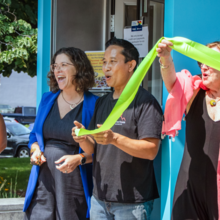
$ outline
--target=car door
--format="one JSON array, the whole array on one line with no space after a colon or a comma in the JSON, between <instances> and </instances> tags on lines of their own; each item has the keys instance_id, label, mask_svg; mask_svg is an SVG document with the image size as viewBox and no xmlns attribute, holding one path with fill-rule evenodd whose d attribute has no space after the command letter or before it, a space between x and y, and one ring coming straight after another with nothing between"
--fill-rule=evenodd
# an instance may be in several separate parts
<instances>
[{"instance_id":1,"label":"car door","mask_svg":"<svg viewBox=\"0 0 220 220\"><path fill-rule=\"evenodd\" d=\"M14 154L14 150L15 150L13 146L14 144L14 138L12 134L10 133L8 129L6 129L7 133L7 145L5 149L1 154L2 155L7 156L5 155L10 156L14 157L13 156Z\"/></svg>"}]
</instances>

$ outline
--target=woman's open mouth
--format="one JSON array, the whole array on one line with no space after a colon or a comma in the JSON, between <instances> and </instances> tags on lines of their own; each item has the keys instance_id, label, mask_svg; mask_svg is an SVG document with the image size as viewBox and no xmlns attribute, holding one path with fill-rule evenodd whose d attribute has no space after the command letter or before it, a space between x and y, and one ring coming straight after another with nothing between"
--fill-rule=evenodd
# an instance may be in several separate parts
<instances>
[{"instance_id":1,"label":"woman's open mouth","mask_svg":"<svg viewBox=\"0 0 220 220\"><path fill-rule=\"evenodd\" d=\"M205 73L203 73L203 77L208 77L209 75Z\"/></svg>"},{"instance_id":2,"label":"woman's open mouth","mask_svg":"<svg viewBox=\"0 0 220 220\"><path fill-rule=\"evenodd\" d=\"M57 79L58 77L58 83L60 83L64 81L66 77L62 76L58 76Z\"/></svg>"}]
</instances>

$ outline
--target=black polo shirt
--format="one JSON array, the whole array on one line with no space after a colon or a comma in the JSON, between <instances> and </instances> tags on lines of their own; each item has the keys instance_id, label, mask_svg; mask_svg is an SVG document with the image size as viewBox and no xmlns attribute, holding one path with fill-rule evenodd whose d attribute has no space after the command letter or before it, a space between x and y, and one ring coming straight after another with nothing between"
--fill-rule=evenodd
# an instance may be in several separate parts
<instances>
[{"instance_id":1,"label":"black polo shirt","mask_svg":"<svg viewBox=\"0 0 220 220\"><path fill-rule=\"evenodd\" d=\"M159 197L158 193L153 166L153 161L134 157L128 154L111 144L106 145L96 144L93 161L93 181L94 185L93 194L97 199L104 201L126 203L138 203L148 201ZM156 99L147 91L141 87L140 87L134 100L117 121L111 129L115 132L130 138L139 140L145 138L156 138L160 139L161 135L162 121L162 110ZM97 124L103 124L115 105L117 101L113 99L113 93L110 93L97 100L94 113L89 126L90 130L97 128Z\"/></svg>"}]
</instances>

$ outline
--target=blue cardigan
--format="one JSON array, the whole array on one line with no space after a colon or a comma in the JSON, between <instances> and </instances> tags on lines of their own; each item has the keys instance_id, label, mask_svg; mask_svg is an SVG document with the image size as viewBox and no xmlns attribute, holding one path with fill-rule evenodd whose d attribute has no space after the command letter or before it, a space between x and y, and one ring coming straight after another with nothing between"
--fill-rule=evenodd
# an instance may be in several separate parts
<instances>
[{"instance_id":1,"label":"blue cardigan","mask_svg":"<svg viewBox=\"0 0 220 220\"><path fill-rule=\"evenodd\" d=\"M44 147L43 128L44 122L54 103L57 97L60 93L60 90L56 93L48 92L43 94L38 110L36 118L34 128L30 134L29 145L29 149L34 142L38 142L41 151L44 152ZM90 204L90 200L92 193L93 184L92 183L92 164L87 164L80 167L80 171L83 185L86 199L88 208L87 213L87 217L89 217ZM84 99L82 113L82 124L87 128L89 124L93 114L95 106L95 103L98 97L89 92L84 92ZM26 193L23 211L25 212L30 204L34 193L37 182L39 172L40 168L39 166L33 165L30 175ZM81 148L79 148L79 153L83 152Z\"/></svg>"}]
</instances>

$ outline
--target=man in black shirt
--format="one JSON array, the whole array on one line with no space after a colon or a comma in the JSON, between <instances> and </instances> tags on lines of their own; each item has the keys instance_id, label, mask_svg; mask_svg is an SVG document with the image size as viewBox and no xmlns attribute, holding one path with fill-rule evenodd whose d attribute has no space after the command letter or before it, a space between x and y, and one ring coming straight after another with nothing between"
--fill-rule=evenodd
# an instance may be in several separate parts
<instances>
[{"instance_id":1,"label":"man in black shirt","mask_svg":"<svg viewBox=\"0 0 220 220\"><path fill-rule=\"evenodd\" d=\"M83 125L75 121L76 126L72 130L72 134L75 141L79 143L82 149L87 153L94 154L93 163L93 178L94 188L91 203L90 220L109 219L125 220L142 219L149 219L153 205L153 200L158 198L158 194L153 167L153 160L157 155L160 143L160 139L162 124L162 111L156 99L146 90L140 87L134 99L128 108L124 112L111 129L100 133L94 134L93 137L87 136L77 137L74 129L83 127ZM95 111L90 123L89 128L91 130L101 126L109 115L133 73L137 66L139 54L134 45L127 41L114 38L106 43L106 49L103 60L103 68L108 86L113 87L114 91L98 99L96 103Z\"/></svg>"}]
</instances>

